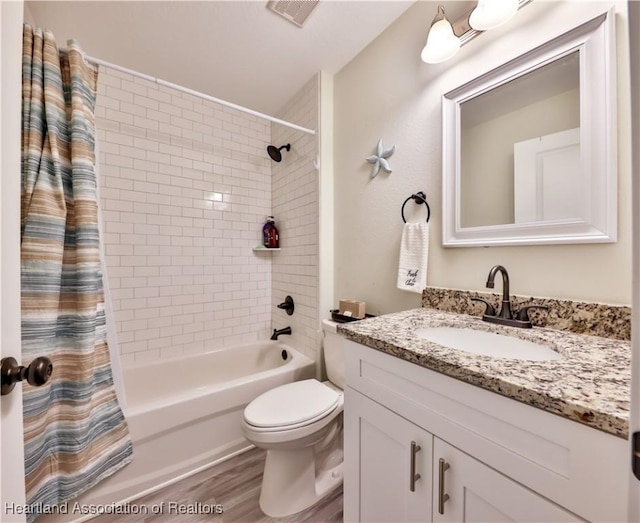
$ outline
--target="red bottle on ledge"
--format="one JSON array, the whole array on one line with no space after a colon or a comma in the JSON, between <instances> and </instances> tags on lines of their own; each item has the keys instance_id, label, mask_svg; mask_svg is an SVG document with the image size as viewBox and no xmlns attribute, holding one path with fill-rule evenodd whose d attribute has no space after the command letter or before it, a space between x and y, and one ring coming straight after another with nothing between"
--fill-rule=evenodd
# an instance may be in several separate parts
<instances>
[{"instance_id":1,"label":"red bottle on ledge","mask_svg":"<svg viewBox=\"0 0 640 523\"><path fill-rule=\"evenodd\" d=\"M275 225L273 216L269 216L263 228L263 243L266 248L279 248L279 233L277 228Z\"/></svg>"}]
</instances>

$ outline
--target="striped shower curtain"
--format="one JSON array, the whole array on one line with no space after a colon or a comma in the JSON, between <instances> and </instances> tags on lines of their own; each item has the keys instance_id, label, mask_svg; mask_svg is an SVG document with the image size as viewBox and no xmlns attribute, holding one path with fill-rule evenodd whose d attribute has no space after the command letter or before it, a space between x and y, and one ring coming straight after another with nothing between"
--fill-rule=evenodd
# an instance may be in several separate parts
<instances>
[{"instance_id":1,"label":"striped shower curtain","mask_svg":"<svg viewBox=\"0 0 640 523\"><path fill-rule=\"evenodd\" d=\"M55 368L50 381L42 387L23 386L24 413L25 479L30 521L53 506L73 499L131 461L132 447L127 424L116 399L107 343L98 228L95 165L95 105L98 70L86 63L77 44L71 40L67 54L59 54L53 35L25 25L23 37L23 88L21 244L22 324L23 364L38 356L49 356Z\"/></svg>"}]
</instances>

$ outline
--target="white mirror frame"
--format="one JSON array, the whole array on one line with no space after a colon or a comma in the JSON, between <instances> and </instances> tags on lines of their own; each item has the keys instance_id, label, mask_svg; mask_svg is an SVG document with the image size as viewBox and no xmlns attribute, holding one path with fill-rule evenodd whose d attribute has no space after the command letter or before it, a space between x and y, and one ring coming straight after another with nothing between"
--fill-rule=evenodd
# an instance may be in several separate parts
<instances>
[{"instance_id":1,"label":"white mirror frame","mask_svg":"<svg viewBox=\"0 0 640 523\"><path fill-rule=\"evenodd\" d=\"M455 247L615 242L617 238L617 157L615 21L612 9L595 18L503 65L443 95L442 103L443 119L443 246ZM461 104L469 100L571 53L579 50L580 64L580 163L587 188L588 206L585 220L577 219L471 227L461 227L460 195L461 157Z\"/></svg>"}]
</instances>

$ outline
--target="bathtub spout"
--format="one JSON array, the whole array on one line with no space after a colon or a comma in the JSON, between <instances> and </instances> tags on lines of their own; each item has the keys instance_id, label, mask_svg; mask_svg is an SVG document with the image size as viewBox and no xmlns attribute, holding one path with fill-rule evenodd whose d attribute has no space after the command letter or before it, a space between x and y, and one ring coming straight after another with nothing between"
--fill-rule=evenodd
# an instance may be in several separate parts
<instances>
[{"instance_id":1,"label":"bathtub spout","mask_svg":"<svg viewBox=\"0 0 640 523\"><path fill-rule=\"evenodd\" d=\"M275 329L274 330L272 335L270 339L273 340L277 340L279 335L291 335L292 331L291 327L286 327L284 328L279 330Z\"/></svg>"}]
</instances>

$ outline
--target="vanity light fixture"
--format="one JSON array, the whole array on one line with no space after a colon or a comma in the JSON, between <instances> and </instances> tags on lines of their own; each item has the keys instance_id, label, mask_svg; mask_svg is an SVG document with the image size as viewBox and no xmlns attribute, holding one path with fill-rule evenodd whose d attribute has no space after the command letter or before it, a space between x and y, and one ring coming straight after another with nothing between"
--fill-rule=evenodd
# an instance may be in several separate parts
<instances>
[{"instance_id":1,"label":"vanity light fixture","mask_svg":"<svg viewBox=\"0 0 640 523\"><path fill-rule=\"evenodd\" d=\"M505 23L514 16L518 9L519 5L518 0L479 0L477 5L469 17L469 25L474 29L480 31L486 31L497 27Z\"/></svg>"},{"instance_id":2,"label":"vanity light fixture","mask_svg":"<svg viewBox=\"0 0 640 523\"><path fill-rule=\"evenodd\" d=\"M437 13L432 22L428 35L426 44L421 53L421 58L425 63L434 64L442 62L454 56L461 46L467 43L481 32L498 27L506 22L522 7L533 0L478 0L476 6L452 24L446 17L443 6L439 4Z\"/></svg>"},{"instance_id":3,"label":"vanity light fixture","mask_svg":"<svg viewBox=\"0 0 640 523\"><path fill-rule=\"evenodd\" d=\"M437 13L432 22L428 35L427 42L421 53L421 58L424 62L433 64L442 62L450 58L456 54L460 47L460 39L456 36L450 23L446 18L443 6L439 5Z\"/></svg>"}]
</instances>

